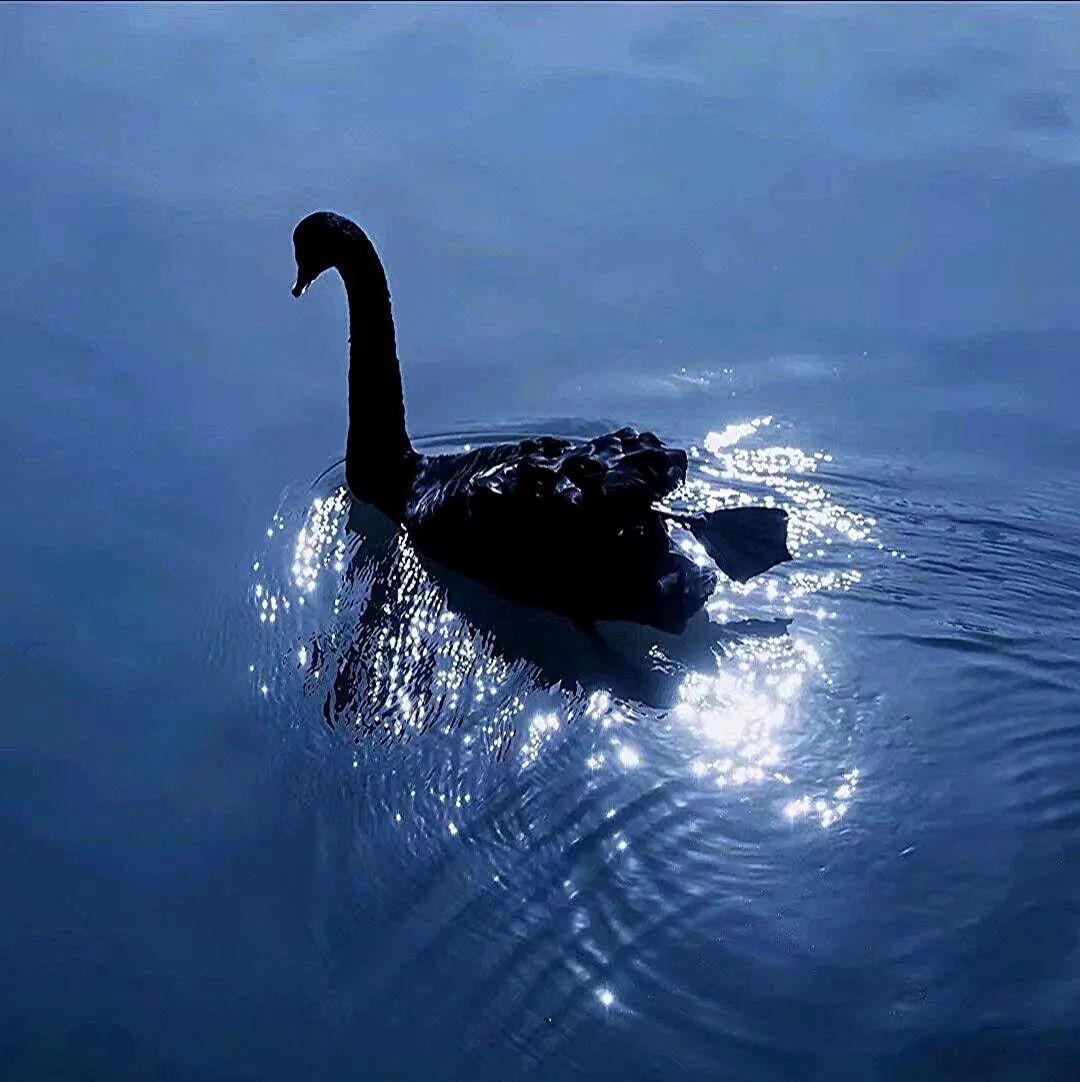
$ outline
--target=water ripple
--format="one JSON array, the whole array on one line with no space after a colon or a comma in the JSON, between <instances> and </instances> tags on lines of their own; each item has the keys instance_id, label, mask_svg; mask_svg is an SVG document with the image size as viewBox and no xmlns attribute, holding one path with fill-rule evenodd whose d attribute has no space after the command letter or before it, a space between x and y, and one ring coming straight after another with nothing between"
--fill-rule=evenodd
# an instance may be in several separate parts
<instances>
[{"instance_id":1,"label":"water ripple","mask_svg":"<svg viewBox=\"0 0 1080 1082\"><path fill-rule=\"evenodd\" d=\"M253 564L249 596L258 643L249 673L254 693L292 742L299 741L353 806L352 814L326 830L347 835L327 849L364 868L366 905L388 892L384 952L397 957L400 991L435 1024L451 1009L412 985L427 968L451 965L469 943L476 953L459 1002L459 1044L481 1048L512 1014L514 1047L539 1064L546 1044L595 1015L615 1023L653 1005L648 988L661 983L680 996L663 955L674 937L704 920L722 922L772 888L787 845L843 831L863 800L864 778L858 747L859 694L837 677L846 664L842 599L903 555L880 540L875 516L841 502L818 470L832 456L768 443L773 418L760 417L710 433L692 449L689 479L672 503L709 509L760 501L788 508L795 562L748 584L722 581L688 642L634 629L611 628L616 651L641 669L643 687L667 689L666 706L636 697L581 661L582 641L570 638L553 661L510 626L522 616L495 599L459 606L452 581L415 551L407 534L347 496L338 466L324 475L309 496L285 501L268 524L266 542ZM527 611L523 623L549 644L561 635L542 614ZM707 1008L688 987L688 1009L696 1016ZM458 445L490 438L476 431ZM320 876L342 874L326 863Z\"/></svg>"}]
</instances>

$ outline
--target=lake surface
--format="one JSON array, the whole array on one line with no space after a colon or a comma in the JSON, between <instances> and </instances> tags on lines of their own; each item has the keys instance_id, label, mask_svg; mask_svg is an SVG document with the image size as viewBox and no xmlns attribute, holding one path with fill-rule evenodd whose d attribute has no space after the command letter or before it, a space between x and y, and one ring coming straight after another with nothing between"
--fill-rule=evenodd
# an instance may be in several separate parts
<instances>
[{"instance_id":1,"label":"lake surface","mask_svg":"<svg viewBox=\"0 0 1080 1082\"><path fill-rule=\"evenodd\" d=\"M0 1074L11 1079L746 1079L1075 1078L1080 1072L1080 429L1076 409L1080 335L1080 11L1074 8L94 8L9 6L0 11L6 271L0 489L3 529ZM710 600L708 632L687 647L612 628L622 663L607 670L572 637L477 598L462 606L402 535L342 493L345 327L342 290L328 279L294 303L291 227L317 207L349 213L368 228L389 267L412 432L426 449L542 432L584 436L630 422L692 448L691 491L727 500L772 498L790 509L795 562Z\"/></svg>"}]
</instances>

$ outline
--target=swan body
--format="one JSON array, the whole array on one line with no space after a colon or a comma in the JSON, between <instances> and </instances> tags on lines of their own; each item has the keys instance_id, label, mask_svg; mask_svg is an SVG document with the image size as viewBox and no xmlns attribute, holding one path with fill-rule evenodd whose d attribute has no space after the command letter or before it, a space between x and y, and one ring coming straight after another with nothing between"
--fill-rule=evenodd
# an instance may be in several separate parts
<instances>
[{"instance_id":1,"label":"swan body","mask_svg":"<svg viewBox=\"0 0 1080 1082\"><path fill-rule=\"evenodd\" d=\"M598 620L627 620L678 633L702 607L716 585L716 572L692 559L671 538L672 522L689 528L723 572L743 581L790 557L786 547L786 513L779 508L745 507L685 517L656 506L684 482L688 456L651 433L626 428L585 441L548 436L485 447L458 454L422 455L415 451L407 434L390 299L383 268L371 242L357 224L330 212L316 212L300 222L293 234L298 276L292 294L299 297L319 274L334 266L345 283L350 315L349 426L346 453L346 481L354 496L374 504L408 529L418 547L429 556L487 584L510 599L551 609L589 628Z\"/></svg>"}]
</instances>

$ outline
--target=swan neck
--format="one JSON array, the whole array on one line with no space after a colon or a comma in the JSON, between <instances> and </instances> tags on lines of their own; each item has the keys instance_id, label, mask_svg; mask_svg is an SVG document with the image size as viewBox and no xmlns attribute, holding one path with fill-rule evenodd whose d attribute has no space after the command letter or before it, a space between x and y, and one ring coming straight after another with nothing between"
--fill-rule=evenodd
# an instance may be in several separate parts
<instances>
[{"instance_id":1,"label":"swan neck","mask_svg":"<svg viewBox=\"0 0 1080 1082\"><path fill-rule=\"evenodd\" d=\"M366 258L360 258L338 268L345 285L349 312L348 431L346 454L346 478L356 494L382 504L395 503L403 486L407 487L409 473L416 457L407 433L403 392L390 297L385 275L372 247Z\"/></svg>"}]
</instances>

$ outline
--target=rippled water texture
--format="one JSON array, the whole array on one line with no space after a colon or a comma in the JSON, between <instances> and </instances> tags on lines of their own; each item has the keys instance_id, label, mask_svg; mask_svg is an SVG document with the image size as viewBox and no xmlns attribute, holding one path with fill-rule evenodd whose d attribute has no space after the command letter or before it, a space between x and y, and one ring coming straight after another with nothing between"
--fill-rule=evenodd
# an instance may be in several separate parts
<instances>
[{"instance_id":1,"label":"rippled water texture","mask_svg":"<svg viewBox=\"0 0 1080 1082\"><path fill-rule=\"evenodd\" d=\"M1080 493L1076 407L1080 14L1051 7L445 8L7 8L0 11L0 61L9 80L0 200L9 236L0 494L5 515L2 652L0 1077L74 1079L1067 1079L1080 1075ZM339 460L344 435L344 301L330 280L293 302L290 227L319 205L352 214L369 228L389 266L412 430L426 451L547 433L583 438L629 422L691 449L680 507L773 503L789 509L793 560L743 587L724 581L685 637L608 624L598 644L559 619L511 605L423 558L395 525L347 496Z\"/></svg>"}]
</instances>

